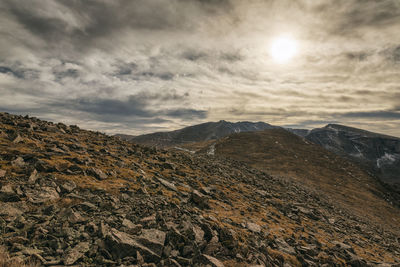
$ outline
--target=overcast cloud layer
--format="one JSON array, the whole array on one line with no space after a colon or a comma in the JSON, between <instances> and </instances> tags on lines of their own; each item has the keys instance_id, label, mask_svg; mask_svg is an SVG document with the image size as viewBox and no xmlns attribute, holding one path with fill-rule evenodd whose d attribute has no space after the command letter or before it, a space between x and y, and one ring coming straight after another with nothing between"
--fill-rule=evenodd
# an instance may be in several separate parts
<instances>
[{"instance_id":1,"label":"overcast cloud layer","mask_svg":"<svg viewBox=\"0 0 400 267\"><path fill-rule=\"evenodd\" d=\"M178 0L57 0L1 0L0 5L0 111L31 115L110 133L126 133L135 134L174 129L203 122L221 120L237 121L241 120L260 121L283 126L311 128L334 122L400 136L400 1L396 0ZM268 53L271 40L282 34L289 34L299 41L299 54L288 64L276 64Z\"/></svg>"}]
</instances>

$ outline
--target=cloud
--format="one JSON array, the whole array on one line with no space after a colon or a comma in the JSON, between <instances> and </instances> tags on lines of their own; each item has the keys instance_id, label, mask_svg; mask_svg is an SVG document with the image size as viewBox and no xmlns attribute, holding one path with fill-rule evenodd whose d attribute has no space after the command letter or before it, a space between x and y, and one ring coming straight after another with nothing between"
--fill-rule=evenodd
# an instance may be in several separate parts
<instances>
[{"instance_id":1,"label":"cloud","mask_svg":"<svg viewBox=\"0 0 400 267\"><path fill-rule=\"evenodd\" d=\"M317 15L326 16L326 19L331 22L327 28L331 30L332 33L342 35L353 35L359 31L363 31L368 30L368 28L380 29L380 30L387 26L391 26L394 24L398 23L400 16L399 2L395 0L385 0L381 1L371 0L351 0L349 1L343 0L331 1L318 2L312 5L313 10Z\"/></svg>"},{"instance_id":2,"label":"cloud","mask_svg":"<svg viewBox=\"0 0 400 267\"><path fill-rule=\"evenodd\" d=\"M189 94L179 95L175 92L162 94L149 94L144 92L136 95L131 95L125 99L121 100L115 99L91 98L87 98L73 99L62 102L51 103L51 106L58 107L56 108L85 112L94 115L101 121L103 116L109 117L113 117L116 122L123 120L124 122L128 117L141 118L178 118L184 120L203 119L207 117L207 111L184 108L161 108L155 109L154 103L161 103L167 101L183 101Z\"/></svg>"},{"instance_id":3,"label":"cloud","mask_svg":"<svg viewBox=\"0 0 400 267\"><path fill-rule=\"evenodd\" d=\"M108 132L123 131L135 134L160 129L169 130L209 120L260 120L276 124L312 126L325 122L358 122L362 125L386 129L392 134L400 131L398 114L399 88L400 36L398 32L400 25L400 3L396 0L329 0L325 1L293 0L117 0L113 1L93 0L82 1L58 0L47 2L33 0L27 5L25 0L5 0L0 2L0 79L0 109L20 113L32 113L45 119L68 121ZM289 34L298 41L299 53L289 64L277 65L269 55L270 41L282 34Z\"/></svg>"},{"instance_id":4,"label":"cloud","mask_svg":"<svg viewBox=\"0 0 400 267\"><path fill-rule=\"evenodd\" d=\"M24 77L23 73L17 70L17 71L14 70L8 67L2 66L0 66L0 73L10 74L16 77L17 78L22 78Z\"/></svg>"},{"instance_id":5,"label":"cloud","mask_svg":"<svg viewBox=\"0 0 400 267\"><path fill-rule=\"evenodd\" d=\"M387 119L400 119L400 112L394 111L384 111L378 110L380 111L371 111L355 112L351 112L342 114L341 116L345 117L356 118L368 118Z\"/></svg>"},{"instance_id":6,"label":"cloud","mask_svg":"<svg viewBox=\"0 0 400 267\"><path fill-rule=\"evenodd\" d=\"M396 63L400 63L400 45L396 47L391 51L392 57L391 57L394 62Z\"/></svg>"}]
</instances>

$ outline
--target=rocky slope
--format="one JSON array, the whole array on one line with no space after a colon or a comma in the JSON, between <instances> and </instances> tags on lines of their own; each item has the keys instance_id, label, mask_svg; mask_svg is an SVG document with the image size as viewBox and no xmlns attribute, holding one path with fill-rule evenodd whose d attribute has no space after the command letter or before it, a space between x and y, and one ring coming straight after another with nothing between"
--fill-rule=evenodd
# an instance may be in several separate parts
<instances>
[{"instance_id":1,"label":"rocky slope","mask_svg":"<svg viewBox=\"0 0 400 267\"><path fill-rule=\"evenodd\" d=\"M306 139L320 145L329 150L340 155L348 157L353 160L361 163L375 171L383 181L393 183L400 183L400 138L374 133L359 129L335 124L330 124L322 128L313 129L312 131L305 136Z\"/></svg>"},{"instance_id":2,"label":"rocky slope","mask_svg":"<svg viewBox=\"0 0 400 267\"><path fill-rule=\"evenodd\" d=\"M249 132L230 135L215 142L199 151L208 154L212 148L214 155L235 160L242 162L273 175L295 180L316 189L320 192L332 198L342 206L347 208L353 213L357 213L361 216L373 215L369 220L376 220L380 223L392 222L392 204L400 208L400 194L388 187L378 179L354 163L326 150L320 146L303 139L283 129L272 129L259 132Z\"/></svg>"},{"instance_id":3,"label":"rocky slope","mask_svg":"<svg viewBox=\"0 0 400 267\"><path fill-rule=\"evenodd\" d=\"M77 127L41 121L37 119L0 113L0 216L1 242L7 249L12 259L22 261L33 260L44 266L74 265L79 266L392 266L400 266L399 227L378 224L364 217L350 212L334 200L299 183L282 178L274 177L240 162L206 155L194 155L139 146L100 133L82 130ZM393 207L393 220L398 220L398 209Z\"/></svg>"},{"instance_id":4,"label":"rocky slope","mask_svg":"<svg viewBox=\"0 0 400 267\"><path fill-rule=\"evenodd\" d=\"M123 139L126 140L145 145L161 147L169 147L188 143L209 141L210 140L215 140L233 133L252 131L259 131L267 129L278 128L275 126L261 122L241 122L233 123L222 120L218 122L209 122L188 127L174 131L168 132L161 132L137 136L117 135Z\"/></svg>"}]
</instances>

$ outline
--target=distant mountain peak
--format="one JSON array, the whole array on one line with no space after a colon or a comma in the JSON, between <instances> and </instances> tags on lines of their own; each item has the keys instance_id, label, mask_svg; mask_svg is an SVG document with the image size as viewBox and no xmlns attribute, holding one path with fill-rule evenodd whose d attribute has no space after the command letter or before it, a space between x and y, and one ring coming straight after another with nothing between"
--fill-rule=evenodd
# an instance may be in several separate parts
<instances>
[{"instance_id":1,"label":"distant mountain peak","mask_svg":"<svg viewBox=\"0 0 400 267\"><path fill-rule=\"evenodd\" d=\"M220 138L234 133L254 131L258 131L275 128L279 128L278 126L274 126L263 122L251 122L247 121L235 122L231 122L223 120L215 122L208 122L196 125L190 126L177 130L169 132L160 132L133 137L129 139L134 142L154 146L165 147L194 142L199 142L219 139Z\"/></svg>"}]
</instances>

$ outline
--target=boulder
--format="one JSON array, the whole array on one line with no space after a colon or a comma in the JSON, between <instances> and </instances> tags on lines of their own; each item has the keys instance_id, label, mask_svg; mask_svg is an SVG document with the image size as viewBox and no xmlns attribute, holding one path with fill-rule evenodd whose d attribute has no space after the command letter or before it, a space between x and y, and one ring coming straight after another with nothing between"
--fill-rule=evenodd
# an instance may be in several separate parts
<instances>
[{"instance_id":1,"label":"boulder","mask_svg":"<svg viewBox=\"0 0 400 267\"><path fill-rule=\"evenodd\" d=\"M66 193L70 193L71 192L76 188L76 184L72 181L66 181L60 185L60 190L61 188L62 192Z\"/></svg>"},{"instance_id":2,"label":"boulder","mask_svg":"<svg viewBox=\"0 0 400 267\"><path fill-rule=\"evenodd\" d=\"M167 188L173 191L178 192L178 191L174 184L165 180L161 178L157 178L159 177L155 178L163 185Z\"/></svg>"},{"instance_id":3,"label":"boulder","mask_svg":"<svg viewBox=\"0 0 400 267\"><path fill-rule=\"evenodd\" d=\"M280 238L275 239L275 240L278 250L287 254L296 255L296 252L294 248L289 245L286 241Z\"/></svg>"},{"instance_id":4,"label":"boulder","mask_svg":"<svg viewBox=\"0 0 400 267\"><path fill-rule=\"evenodd\" d=\"M66 169L66 173L73 174L83 174L83 169L77 165L75 164L70 166L69 166L67 170ZM67 147L66 149L68 149Z\"/></svg>"},{"instance_id":5,"label":"boulder","mask_svg":"<svg viewBox=\"0 0 400 267\"><path fill-rule=\"evenodd\" d=\"M140 243L151 249L153 251L159 256L161 256L165 241L166 235L166 233L162 231L155 229L143 229L141 234L137 239Z\"/></svg>"},{"instance_id":6,"label":"boulder","mask_svg":"<svg viewBox=\"0 0 400 267\"><path fill-rule=\"evenodd\" d=\"M91 211L97 210L97 206L90 202L88 202L86 201L76 205L76 207L86 212Z\"/></svg>"},{"instance_id":7,"label":"boulder","mask_svg":"<svg viewBox=\"0 0 400 267\"><path fill-rule=\"evenodd\" d=\"M192 228L192 229L195 239L196 242L199 243L203 242L204 240L205 233L204 232L201 228L202 227L200 227L196 225L195 224Z\"/></svg>"},{"instance_id":8,"label":"boulder","mask_svg":"<svg viewBox=\"0 0 400 267\"><path fill-rule=\"evenodd\" d=\"M81 242L74 247L75 248L70 248L66 250L63 256L63 261L65 265L71 265L75 263L77 261L84 256L85 253L89 251L89 242Z\"/></svg>"},{"instance_id":9,"label":"boulder","mask_svg":"<svg viewBox=\"0 0 400 267\"><path fill-rule=\"evenodd\" d=\"M5 177L6 173L6 171L4 170L0 170L0 178L1 178Z\"/></svg>"},{"instance_id":10,"label":"boulder","mask_svg":"<svg viewBox=\"0 0 400 267\"><path fill-rule=\"evenodd\" d=\"M104 180L108 178L108 177L102 170L95 168L91 168L90 170L89 168L88 174L93 176L97 179L100 180Z\"/></svg>"},{"instance_id":11,"label":"boulder","mask_svg":"<svg viewBox=\"0 0 400 267\"><path fill-rule=\"evenodd\" d=\"M26 248L22 250L21 249L21 253L25 255L43 254L41 253L43 253L43 250L31 248Z\"/></svg>"},{"instance_id":12,"label":"boulder","mask_svg":"<svg viewBox=\"0 0 400 267\"><path fill-rule=\"evenodd\" d=\"M12 142L16 144L21 143L25 140L18 134L13 140Z\"/></svg>"},{"instance_id":13,"label":"boulder","mask_svg":"<svg viewBox=\"0 0 400 267\"><path fill-rule=\"evenodd\" d=\"M175 166L173 163L165 162L161 164L161 167L165 169L175 170L176 167Z\"/></svg>"},{"instance_id":14,"label":"boulder","mask_svg":"<svg viewBox=\"0 0 400 267\"><path fill-rule=\"evenodd\" d=\"M34 169L30 175L28 179L28 182L31 183L35 183L38 177L38 173L36 169Z\"/></svg>"},{"instance_id":15,"label":"boulder","mask_svg":"<svg viewBox=\"0 0 400 267\"><path fill-rule=\"evenodd\" d=\"M246 228L252 232L256 233L260 233L261 231L261 227L257 224L249 222L246 223Z\"/></svg>"},{"instance_id":16,"label":"boulder","mask_svg":"<svg viewBox=\"0 0 400 267\"><path fill-rule=\"evenodd\" d=\"M140 224L135 224L131 221L127 219L124 219L122 222L122 227L123 225L126 229L126 232L130 234L136 234L140 232L142 230L143 226Z\"/></svg>"},{"instance_id":17,"label":"boulder","mask_svg":"<svg viewBox=\"0 0 400 267\"><path fill-rule=\"evenodd\" d=\"M18 203L2 203L0 206L0 216L5 219L9 220L13 220L14 219L18 216L22 215L25 212L16 204Z\"/></svg>"},{"instance_id":18,"label":"boulder","mask_svg":"<svg viewBox=\"0 0 400 267\"><path fill-rule=\"evenodd\" d=\"M354 253L355 253L352 247L351 246L341 242L335 241L333 241L332 244L335 245L335 248L342 251L348 251Z\"/></svg>"},{"instance_id":19,"label":"boulder","mask_svg":"<svg viewBox=\"0 0 400 267\"><path fill-rule=\"evenodd\" d=\"M28 201L35 204L39 204L43 203L47 201L54 200L59 198L59 195L55 188L51 187L43 187L36 190L29 190L25 192L26 196L28 197Z\"/></svg>"},{"instance_id":20,"label":"boulder","mask_svg":"<svg viewBox=\"0 0 400 267\"><path fill-rule=\"evenodd\" d=\"M23 158L21 157L17 157L16 159L11 162L12 166L18 167L22 168L26 166L26 164Z\"/></svg>"},{"instance_id":21,"label":"boulder","mask_svg":"<svg viewBox=\"0 0 400 267\"><path fill-rule=\"evenodd\" d=\"M49 163L47 161L39 160L35 163L35 169L36 169L41 172L52 172L57 171L57 169Z\"/></svg>"},{"instance_id":22,"label":"boulder","mask_svg":"<svg viewBox=\"0 0 400 267\"><path fill-rule=\"evenodd\" d=\"M127 256L136 255L136 252L139 251L146 261L152 262L156 262L160 260L160 255L138 242L135 238L128 234L117 230L112 228L109 233L106 237L106 245L108 249L114 256L118 258L122 258Z\"/></svg>"},{"instance_id":23,"label":"boulder","mask_svg":"<svg viewBox=\"0 0 400 267\"><path fill-rule=\"evenodd\" d=\"M70 211L67 216L69 222L72 224L83 222L87 221L85 220L87 219L83 217L78 211L70 210Z\"/></svg>"},{"instance_id":24,"label":"boulder","mask_svg":"<svg viewBox=\"0 0 400 267\"><path fill-rule=\"evenodd\" d=\"M209 198L198 191L196 190L192 191L191 200L201 208L209 208Z\"/></svg>"},{"instance_id":25,"label":"boulder","mask_svg":"<svg viewBox=\"0 0 400 267\"><path fill-rule=\"evenodd\" d=\"M0 200L4 202L15 202L20 201L20 199L18 195L14 190L10 184L9 184L2 186L2 187L0 191Z\"/></svg>"},{"instance_id":26,"label":"boulder","mask_svg":"<svg viewBox=\"0 0 400 267\"><path fill-rule=\"evenodd\" d=\"M226 247L231 250L236 248L238 244L237 236L236 232L232 229L228 228L222 228L219 232L220 242L221 240L222 245Z\"/></svg>"}]
</instances>

